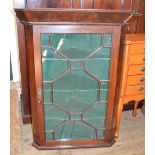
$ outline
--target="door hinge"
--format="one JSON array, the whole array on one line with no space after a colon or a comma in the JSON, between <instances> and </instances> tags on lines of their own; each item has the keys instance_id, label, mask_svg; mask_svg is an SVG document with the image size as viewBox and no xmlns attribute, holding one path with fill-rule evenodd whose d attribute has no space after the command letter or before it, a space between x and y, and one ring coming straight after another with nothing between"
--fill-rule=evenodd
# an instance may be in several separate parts
<instances>
[{"instance_id":1,"label":"door hinge","mask_svg":"<svg viewBox=\"0 0 155 155\"><path fill-rule=\"evenodd\" d=\"M43 89L39 88L37 90L37 101L40 105L41 102L42 96L42 90Z\"/></svg>"}]
</instances>

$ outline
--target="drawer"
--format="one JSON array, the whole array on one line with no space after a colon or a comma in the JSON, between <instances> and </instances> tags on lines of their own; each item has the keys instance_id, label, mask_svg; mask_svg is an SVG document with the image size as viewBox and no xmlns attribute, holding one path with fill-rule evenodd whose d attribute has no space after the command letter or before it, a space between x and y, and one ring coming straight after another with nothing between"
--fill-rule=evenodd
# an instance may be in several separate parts
<instances>
[{"instance_id":1,"label":"drawer","mask_svg":"<svg viewBox=\"0 0 155 155\"><path fill-rule=\"evenodd\" d=\"M145 82L145 76L143 75L135 75L133 76L128 76L127 83L127 85L133 85L144 84Z\"/></svg>"},{"instance_id":2,"label":"drawer","mask_svg":"<svg viewBox=\"0 0 155 155\"><path fill-rule=\"evenodd\" d=\"M133 54L144 53L145 49L145 45L142 43L138 44L132 44L131 47L131 54Z\"/></svg>"},{"instance_id":3,"label":"drawer","mask_svg":"<svg viewBox=\"0 0 155 155\"><path fill-rule=\"evenodd\" d=\"M130 55L130 59L129 64L144 64L145 62L145 58L144 54L132 54L134 55Z\"/></svg>"},{"instance_id":4,"label":"drawer","mask_svg":"<svg viewBox=\"0 0 155 155\"><path fill-rule=\"evenodd\" d=\"M128 75L133 75L142 74L143 75L145 71L145 69L144 65L131 65L129 66Z\"/></svg>"},{"instance_id":5,"label":"drawer","mask_svg":"<svg viewBox=\"0 0 155 155\"><path fill-rule=\"evenodd\" d=\"M129 95L134 95L142 93L146 92L145 91L145 86L143 85L137 85L133 86L127 86L126 89L126 93L124 94Z\"/></svg>"}]
</instances>

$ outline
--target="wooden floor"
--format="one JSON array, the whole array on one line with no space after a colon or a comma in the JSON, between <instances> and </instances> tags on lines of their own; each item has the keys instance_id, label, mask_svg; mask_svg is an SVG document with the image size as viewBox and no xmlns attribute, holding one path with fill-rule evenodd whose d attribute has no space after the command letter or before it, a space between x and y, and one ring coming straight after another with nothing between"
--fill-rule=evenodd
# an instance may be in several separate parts
<instances>
[{"instance_id":1,"label":"wooden floor","mask_svg":"<svg viewBox=\"0 0 155 155\"><path fill-rule=\"evenodd\" d=\"M23 155L144 155L144 117L140 111L140 109L136 118L132 117L131 112L132 111L124 112L123 111L123 116L120 129L120 135L116 142L112 147L106 148L102 148L82 149L76 149L64 150L44 151L39 151L33 147L31 146L32 140L31 125L23 125L22 128L22 149Z\"/></svg>"}]
</instances>

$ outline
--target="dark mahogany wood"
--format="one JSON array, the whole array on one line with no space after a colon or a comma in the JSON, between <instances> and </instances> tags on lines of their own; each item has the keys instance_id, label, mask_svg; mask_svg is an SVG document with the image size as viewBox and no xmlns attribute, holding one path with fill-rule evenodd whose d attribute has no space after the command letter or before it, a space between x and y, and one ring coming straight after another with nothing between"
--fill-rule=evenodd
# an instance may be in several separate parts
<instances>
[{"instance_id":1,"label":"dark mahogany wood","mask_svg":"<svg viewBox=\"0 0 155 155\"><path fill-rule=\"evenodd\" d=\"M28 1L22 0L15 0L15 2L16 6L20 4L20 5L24 3L29 8L73 8L93 9L129 9L134 8L132 9L137 9L139 4L141 0L26 0Z\"/></svg>"},{"instance_id":2,"label":"dark mahogany wood","mask_svg":"<svg viewBox=\"0 0 155 155\"><path fill-rule=\"evenodd\" d=\"M28 71L29 81L29 87L31 103L32 115L32 122L33 138L35 142L39 141L39 135L38 128L39 130L38 122L39 122L38 120L36 100L35 81L34 63L34 57L33 48L34 50L33 43L33 31L32 26L28 25L25 25L26 44L27 56Z\"/></svg>"},{"instance_id":3,"label":"dark mahogany wood","mask_svg":"<svg viewBox=\"0 0 155 155\"><path fill-rule=\"evenodd\" d=\"M142 16L138 18L138 19L131 22L127 25L124 28L123 34L130 33L144 33L145 31L145 0L82 0L84 1L78 0L14 0L14 7L19 9L20 8L61 8L86 9L103 9L122 10L131 10L142 13ZM29 90L27 87L28 85L26 81L25 84L23 79L23 83L21 80L22 88L26 93L23 92L22 97L24 103L22 107L23 107L23 111L28 111L26 110L29 109L30 109L30 104L27 102L28 98ZM23 30L20 29L20 25L18 21L17 24L17 31L20 33L18 36L19 40L23 40L24 41L23 35L20 35L20 34L23 34ZM24 77L22 78L27 79L28 76L26 70L24 73L24 68L25 67L21 67L21 77ZM21 61L26 61L27 58L26 55L21 59L19 60ZM29 117L28 115L32 114L27 112L26 113L26 115ZM21 66L22 66L22 62L20 62ZM22 52L18 51L22 54ZM80 20L79 23L81 22Z\"/></svg>"},{"instance_id":4,"label":"dark mahogany wood","mask_svg":"<svg viewBox=\"0 0 155 155\"><path fill-rule=\"evenodd\" d=\"M22 112L22 119L24 124L31 123L31 113L30 102L29 85L29 80L28 73L27 60L25 40L25 33L24 26L17 18L16 22L17 20L17 32L19 37L18 38L19 55L20 63L21 80L21 86L22 92L21 96L22 100L21 106Z\"/></svg>"},{"instance_id":5,"label":"dark mahogany wood","mask_svg":"<svg viewBox=\"0 0 155 155\"><path fill-rule=\"evenodd\" d=\"M145 0L82 0L84 1L78 0L25 0L14 0L14 7L17 8L65 8L82 9L103 9L122 10L131 10L142 13L142 16L136 21L132 22L128 25L127 25L125 30L124 33L144 33L145 31ZM84 3L81 3L82 2Z\"/></svg>"},{"instance_id":6,"label":"dark mahogany wood","mask_svg":"<svg viewBox=\"0 0 155 155\"><path fill-rule=\"evenodd\" d=\"M112 146L115 142L114 138L110 143L107 143L103 141L100 142L102 143L98 143L94 144L94 145L89 142L88 142L87 146L85 141L84 140L84 145L80 142L81 144L80 145L74 144L75 145L71 144L73 145L67 145L67 143L64 147L60 146L49 146L43 145L45 146L40 146L35 143L32 144L32 146L33 146L39 150L53 150L57 149L60 150L64 149L62 150L67 149L72 149L87 148L95 148L104 147L108 147Z\"/></svg>"},{"instance_id":7,"label":"dark mahogany wood","mask_svg":"<svg viewBox=\"0 0 155 155\"><path fill-rule=\"evenodd\" d=\"M116 112L116 108L117 102L115 102L115 97L116 91L115 93L116 87L117 76L120 76L118 75L117 74L118 63L119 49L120 43L121 31L121 27L116 27L115 25L113 32L112 49L112 54L111 58L110 71L109 70L110 76L109 83L110 83L109 87L108 98L109 104L107 108L107 113L106 118L108 118L108 121L106 121L106 127L105 131L107 134L105 138L109 140L112 140L114 138L113 135L114 133L115 135L115 128Z\"/></svg>"},{"instance_id":8,"label":"dark mahogany wood","mask_svg":"<svg viewBox=\"0 0 155 155\"><path fill-rule=\"evenodd\" d=\"M124 30L123 34L140 33L145 33L145 0L139 0L137 4L134 0L133 3L133 9L142 14L142 16L141 16L135 20L131 21L129 24L128 26L127 24L125 31Z\"/></svg>"},{"instance_id":9,"label":"dark mahogany wood","mask_svg":"<svg viewBox=\"0 0 155 155\"><path fill-rule=\"evenodd\" d=\"M42 0L41 7L44 8L71 8L72 6L72 1L70 0L49 0L51 1L47 0Z\"/></svg>"},{"instance_id":10,"label":"dark mahogany wood","mask_svg":"<svg viewBox=\"0 0 155 155\"><path fill-rule=\"evenodd\" d=\"M120 23L122 24L130 15L131 11L129 10L124 10L126 11L120 10L95 10L89 9L85 10L77 9L79 10L71 9L15 9L16 15L21 21L35 24L37 23L39 24L44 23L42 24L56 23L79 23Z\"/></svg>"},{"instance_id":11,"label":"dark mahogany wood","mask_svg":"<svg viewBox=\"0 0 155 155\"><path fill-rule=\"evenodd\" d=\"M145 33L145 0L142 0L139 7L139 12L141 12L142 16L137 19L136 33Z\"/></svg>"},{"instance_id":12,"label":"dark mahogany wood","mask_svg":"<svg viewBox=\"0 0 155 155\"><path fill-rule=\"evenodd\" d=\"M97 1L94 0L94 3L88 3L93 1L85 0L83 4L77 0L75 0L70 3L70 1L47 1L43 0L41 1L27 0L26 6L29 7L29 9L15 9L16 15L20 21L24 24L26 43L26 57L28 69L27 75L29 79L29 87L31 103L32 115L32 121L33 137L34 141L33 145L39 149L57 149L87 147L94 147L111 146L114 142L115 130L116 110L117 106L116 86L116 82L119 77L117 73L117 69L119 53L119 45L120 43L121 29L124 24L129 22L135 19L131 13L133 13L133 4L129 1L126 0L126 3L120 4L119 3L115 4L117 8L126 8L126 10L107 10L91 9L97 7ZM71 140L55 141L46 141L45 137L44 106L43 95L39 104L38 102L36 93L38 88L43 90L42 75L41 57L40 46L40 33L112 33L112 54L110 63L109 78L108 101L106 113L105 130L105 137L98 139ZM113 1L111 0L107 1L98 1L100 4L104 2L105 8L113 9ZM51 7L58 7L62 6L65 8L67 8L68 2L70 6L68 9L57 9L46 8L42 9L37 7L45 5L45 4ZM79 7L83 9L71 9L72 8L77 8ZM84 9L85 7L89 9ZM23 76L25 74L22 72ZM32 4L29 2L33 2ZM124 32L123 28L122 32Z\"/></svg>"},{"instance_id":13,"label":"dark mahogany wood","mask_svg":"<svg viewBox=\"0 0 155 155\"><path fill-rule=\"evenodd\" d=\"M26 28L27 48L28 63L30 83L31 104L32 112L32 119L33 131L34 141L33 146L39 149L58 149L71 148L96 147L111 146L115 142L114 138L115 122L116 117L115 116L115 111L116 105L114 101L115 95L115 91L117 76L117 66L119 50L119 42L121 31L121 26L116 26L86 25L88 26L82 25L65 25L67 26L59 25L33 25L33 30L32 27L27 25ZM110 84L108 92L108 101L106 117L105 137L101 139L94 139L74 140L52 141L49 142L45 140L44 116L43 97L42 95L41 103L38 103L36 97L36 90L39 88L43 89L42 78L41 54L40 52L40 33L47 33L52 33L112 33L113 35L112 44L113 42L112 50L112 54L110 68L110 77L109 82Z\"/></svg>"}]
</instances>

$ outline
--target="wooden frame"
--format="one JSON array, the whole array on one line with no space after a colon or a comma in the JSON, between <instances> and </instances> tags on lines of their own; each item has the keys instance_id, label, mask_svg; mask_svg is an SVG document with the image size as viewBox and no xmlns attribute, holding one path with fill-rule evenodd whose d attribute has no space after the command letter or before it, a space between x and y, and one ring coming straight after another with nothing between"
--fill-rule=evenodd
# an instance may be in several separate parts
<instances>
[{"instance_id":1,"label":"wooden frame","mask_svg":"<svg viewBox=\"0 0 155 155\"><path fill-rule=\"evenodd\" d=\"M137 17L141 16L141 14L134 11L131 12L131 10L109 10L89 9L83 10L85 9L47 9L49 8L43 9L38 8L36 9L15 9L16 13L17 17L18 15L19 20L25 23L38 24L62 24L60 23L67 24L71 23L74 24L79 24L77 23L84 24L104 24L102 23L109 25L119 25L128 23L128 22L133 20L134 21Z\"/></svg>"},{"instance_id":2,"label":"wooden frame","mask_svg":"<svg viewBox=\"0 0 155 155\"><path fill-rule=\"evenodd\" d=\"M28 58L29 69L30 81L31 101L32 117L33 133L34 141L33 146L39 149L60 149L69 148L90 147L94 147L111 146L115 142L114 138L115 128L115 103L114 103L117 72L117 67L119 48L119 42L121 30L121 26L107 26L91 25L87 26L83 25L79 26L75 25L65 25L67 26L59 25L33 25L33 31L31 26L27 26L26 34L29 39L29 43L27 49L29 60ZM106 116L106 120L105 139L94 139L78 140L64 141L60 141L46 142L44 132L44 118L43 99L43 95L40 104L37 102L36 93L36 89L41 88L42 90L42 75L41 62L40 43L40 33L56 33L104 33L113 33L112 46L112 52L110 72L110 83L108 95L108 104ZM31 39L33 35L33 40ZM39 122L36 120L40 120Z\"/></svg>"}]
</instances>

